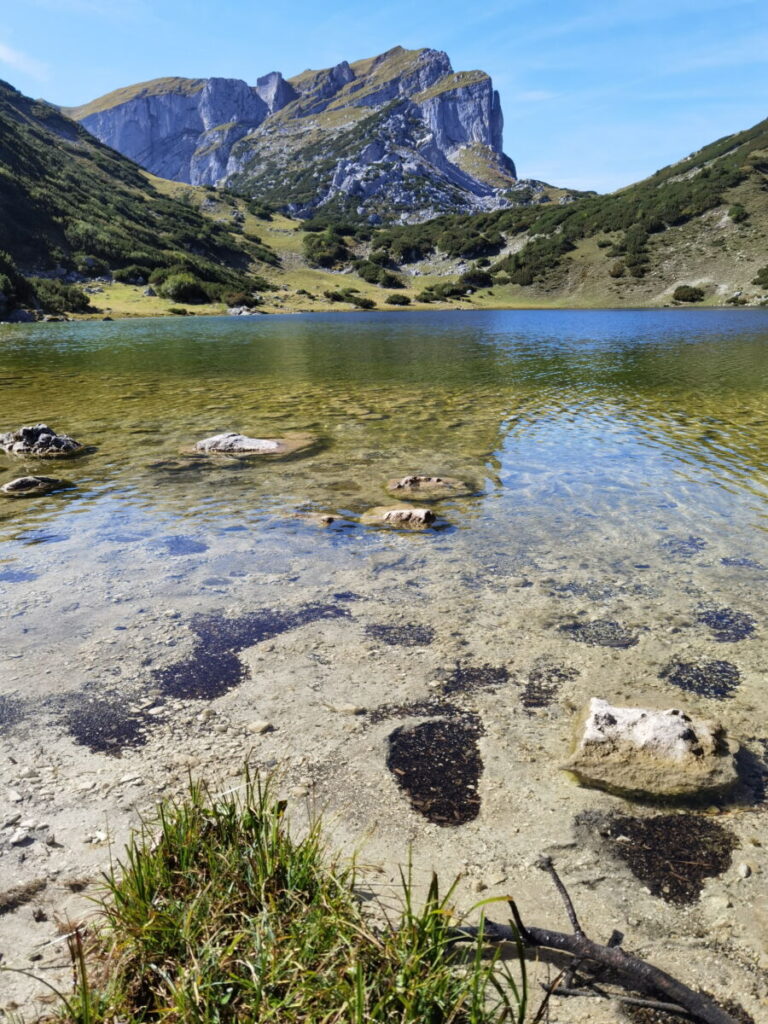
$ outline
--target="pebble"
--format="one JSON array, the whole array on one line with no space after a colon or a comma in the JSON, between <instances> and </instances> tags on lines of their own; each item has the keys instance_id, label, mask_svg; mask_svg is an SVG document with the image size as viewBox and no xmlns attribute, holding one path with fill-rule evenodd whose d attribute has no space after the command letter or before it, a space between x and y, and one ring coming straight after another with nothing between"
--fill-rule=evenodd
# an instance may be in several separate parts
<instances>
[{"instance_id":1,"label":"pebble","mask_svg":"<svg viewBox=\"0 0 768 1024\"><path fill-rule=\"evenodd\" d=\"M21 813L17 813L4 820L3 825L4 828L8 828L17 825L20 821L22 816Z\"/></svg>"},{"instance_id":2,"label":"pebble","mask_svg":"<svg viewBox=\"0 0 768 1024\"><path fill-rule=\"evenodd\" d=\"M739 864L737 870L738 874L741 879L746 879L750 877L752 873L752 870L749 864L743 862Z\"/></svg>"},{"instance_id":3,"label":"pebble","mask_svg":"<svg viewBox=\"0 0 768 1024\"><path fill-rule=\"evenodd\" d=\"M366 714L366 710L364 707L351 703L338 705L335 709L338 713L353 716Z\"/></svg>"},{"instance_id":4,"label":"pebble","mask_svg":"<svg viewBox=\"0 0 768 1024\"><path fill-rule=\"evenodd\" d=\"M300 798L305 797L309 794L309 790L307 786L296 786L290 789L290 795L295 798Z\"/></svg>"},{"instance_id":5,"label":"pebble","mask_svg":"<svg viewBox=\"0 0 768 1024\"><path fill-rule=\"evenodd\" d=\"M25 829L19 827L11 836L10 841L10 845L14 846L24 844L30 837L29 832Z\"/></svg>"},{"instance_id":6,"label":"pebble","mask_svg":"<svg viewBox=\"0 0 768 1024\"><path fill-rule=\"evenodd\" d=\"M8 798L9 802L13 803L17 803L22 802L23 798L19 792L15 790L8 790Z\"/></svg>"},{"instance_id":7,"label":"pebble","mask_svg":"<svg viewBox=\"0 0 768 1024\"><path fill-rule=\"evenodd\" d=\"M273 724L266 720L254 720L256 721L249 722L246 727L248 732L259 735L275 730Z\"/></svg>"}]
</instances>

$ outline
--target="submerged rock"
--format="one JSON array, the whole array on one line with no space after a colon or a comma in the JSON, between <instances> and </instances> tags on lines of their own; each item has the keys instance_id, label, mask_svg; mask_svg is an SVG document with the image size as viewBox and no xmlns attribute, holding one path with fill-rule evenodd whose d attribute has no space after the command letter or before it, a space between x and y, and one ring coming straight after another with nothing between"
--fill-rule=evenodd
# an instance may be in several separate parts
<instances>
[{"instance_id":1,"label":"submerged rock","mask_svg":"<svg viewBox=\"0 0 768 1024\"><path fill-rule=\"evenodd\" d=\"M454 478L448 477L415 475L411 475L396 479L389 480L386 485L386 490L396 495L416 495L423 500L438 500L451 497L471 495L475 491L469 484Z\"/></svg>"},{"instance_id":2,"label":"submerged rock","mask_svg":"<svg viewBox=\"0 0 768 1024\"><path fill-rule=\"evenodd\" d=\"M0 488L0 492L9 497L33 497L43 495L59 489L67 488L73 486L70 482L62 479L44 476L24 476L7 482Z\"/></svg>"},{"instance_id":3,"label":"submerged rock","mask_svg":"<svg viewBox=\"0 0 768 1024\"><path fill-rule=\"evenodd\" d=\"M373 525L380 524L413 529L423 529L432 526L437 518L435 514L431 509L406 506L388 507L382 506L371 509L363 515L362 522Z\"/></svg>"},{"instance_id":4,"label":"submerged rock","mask_svg":"<svg viewBox=\"0 0 768 1024\"><path fill-rule=\"evenodd\" d=\"M692 718L679 709L660 710L611 706L606 700L592 698L576 751L562 768L574 774L582 784L626 795L665 797L686 797L730 789L738 779L734 755L739 745L728 742L724 728L716 723Z\"/></svg>"},{"instance_id":5,"label":"submerged rock","mask_svg":"<svg viewBox=\"0 0 768 1024\"><path fill-rule=\"evenodd\" d=\"M236 456L282 456L295 453L311 447L317 441L314 437L304 434L289 436L281 438L256 438L234 432L226 432L198 441L188 453L197 454L218 454Z\"/></svg>"},{"instance_id":6,"label":"submerged rock","mask_svg":"<svg viewBox=\"0 0 768 1024\"><path fill-rule=\"evenodd\" d=\"M83 451L83 445L68 435L58 434L43 422L33 426L26 426L0 435L0 448L8 454L21 457L30 456L41 458L68 457Z\"/></svg>"}]
</instances>

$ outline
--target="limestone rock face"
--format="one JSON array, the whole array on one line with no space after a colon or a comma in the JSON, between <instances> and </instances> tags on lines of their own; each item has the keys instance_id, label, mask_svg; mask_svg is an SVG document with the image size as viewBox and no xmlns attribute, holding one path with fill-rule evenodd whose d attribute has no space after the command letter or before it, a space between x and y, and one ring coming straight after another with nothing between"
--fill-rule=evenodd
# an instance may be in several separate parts
<instances>
[{"instance_id":1,"label":"limestone rock face","mask_svg":"<svg viewBox=\"0 0 768 1024\"><path fill-rule=\"evenodd\" d=\"M257 79L254 86L237 79L159 79L118 90L87 105L65 111L105 143L159 176L196 184L231 184L303 216L334 200L384 218L400 212L415 219L443 210L490 209L510 204L516 183L514 163L502 152L503 119L498 95L484 71L454 73L446 53L430 49L408 51L399 46L379 56L318 71L306 71L287 81L276 71ZM307 197L307 181L311 179L315 194Z\"/></svg>"},{"instance_id":2,"label":"limestone rock face","mask_svg":"<svg viewBox=\"0 0 768 1024\"><path fill-rule=\"evenodd\" d=\"M734 785L738 778L734 755L739 746L727 740L725 730L716 723L693 718L678 709L660 710L612 706L605 700L592 698L575 753L562 767L576 776L582 784L626 795L666 797L685 797L726 790Z\"/></svg>"},{"instance_id":3,"label":"limestone rock face","mask_svg":"<svg viewBox=\"0 0 768 1024\"><path fill-rule=\"evenodd\" d=\"M18 430L0 434L0 449L9 454L20 457L53 458L70 456L83 451L83 445L68 435L58 434L44 423L22 427Z\"/></svg>"}]
</instances>

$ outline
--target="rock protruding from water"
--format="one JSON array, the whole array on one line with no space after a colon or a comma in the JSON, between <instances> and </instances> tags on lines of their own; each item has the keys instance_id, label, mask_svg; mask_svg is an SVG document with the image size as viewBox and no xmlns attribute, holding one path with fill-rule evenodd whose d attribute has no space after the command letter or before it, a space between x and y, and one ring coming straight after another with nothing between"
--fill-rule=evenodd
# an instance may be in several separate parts
<instances>
[{"instance_id":1,"label":"rock protruding from water","mask_svg":"<svg viewBox=\"0 0 768 1024\"><path fill-rule=\"evenodd\" d=\"M266 453L273 454L277 452L280 446L279 440L254 438L234 432L227 432L198 441L195 446L196 450L203 452L217 452L243 454L261 454Z\"/></svg>"},{"instance_id":2,"label":"rock protruding from water","mask_svg":"<svg viewBox=\"0 0 768 1024\"><path fill-rule=\"evenodd\" d=\"M613 706L603 699L592 698L576 751L562 767L575 775L582 784L629 796L646 797L691 797L699 794L725 791L733 786L738 778L734 755L739 746L728 741L723 727L716 723L692 718L679 709L660 710Z\"/></svg>"},{"instance_id":3,"label":"rock protruding from water","mask_svg":"<svg viewBox=\"0 0 768 1024\"><path fill-rule=\"evenodd\" d=\"M9 497L34 497L44 495L54 491L72 486L68 481L57 478L44 476L25 476L9 481L0 487L0 492Z\"/></svg>"},{"instance_id":4,"label":"rock protruding from water","mask_svg":"<svg viewBox=\"0 0 768 1024\"><path fill-rule=\"evenodd\" d=\"M26 426L0 435L0 448L8 454L20 457L52 458L72 456L83 450L83 445L68 435L57 433L43 422L33 426Z\"/></svg>"},{"instance_id":5,"label":"rock protruding from water","mask_svg":"<svg viewBox=\"0 0 768 1024\"><path fill-rule=\"evenodd\" d=\"M300 434L278 438L255 438L235 432L225 432L198 441L192 449L187 450L187 454L206 455L220 455L240 457L261 456L273 457L291 455L310 448L315 444L316 438L306 434Z\"/></svg>"},{"instance_id":6,"label":"rock protruding from water","mask_svg":"<svg viewBox=\"0 0 768 1024\"><path fill-rule=\"evenodd\" d=\"M433 525L436 521L437 517L431 509L406 506L389 507L384 506L371 509L363 515L362 520L365 524L373 525L377 524L409 529L424 529Z\"/></svg>"},{"instance_id":7,"label":"rock protruding from water","mask_svg":"<svg viewBox=\"0 0 768 1024\"><path fill-rule=\"evenodd\" d=\"M399 496L414 495L425 501L435 501L452 497L467 496L475 492L470 485L460 480L448 477L417 475L411 475L389 480L386 485L386 490Z\"/></svg>"}]
</instances>

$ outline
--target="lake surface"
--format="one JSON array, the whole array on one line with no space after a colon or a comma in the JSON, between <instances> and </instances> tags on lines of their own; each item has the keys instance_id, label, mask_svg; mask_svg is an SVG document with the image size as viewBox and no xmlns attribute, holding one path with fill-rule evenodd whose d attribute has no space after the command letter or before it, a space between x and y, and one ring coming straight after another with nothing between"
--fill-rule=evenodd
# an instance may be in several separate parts
<instances>
[{"instance_id":1,"label":"lake surface","mask_svg":"<svg viewBox=\"0 0 768 1024\"><path fill-rule=\"evenodd\" d=\"M768 553L768 311L669 311L412 313L150 320L0 327L0 430L40 421L96 447L95 453L67 463L0 463L0 481L34 470L67 476L77 488L33 500L4 500L0 506L0 610L4 617L3 692L17 699L98 683L81 659L83 644L107 643L119 662L127 631L162 614L242 613L256 606L289 608L314 601L357 600L362 619L405 619L433 628L449 659L474 637L498 660L601 655L605 635L579 632L584 623L611 621L643 641L632 671L654 677L673 656L736 658L744 678L757 671ZM361 526L356 518L370 507L388 503L384 482L409 473L447 474L473 483L478 495L437 504L442 529L416 534ZM227 429L265 438L306 431L319 439L310 454L285 461L188 463L178 457L183 446ZM756 627L744 644L718 641L702 617L724 611L751 618ZM318 527L304 512L340 513L356 524L347 529Z\"/></svg>"}]
</instances>

